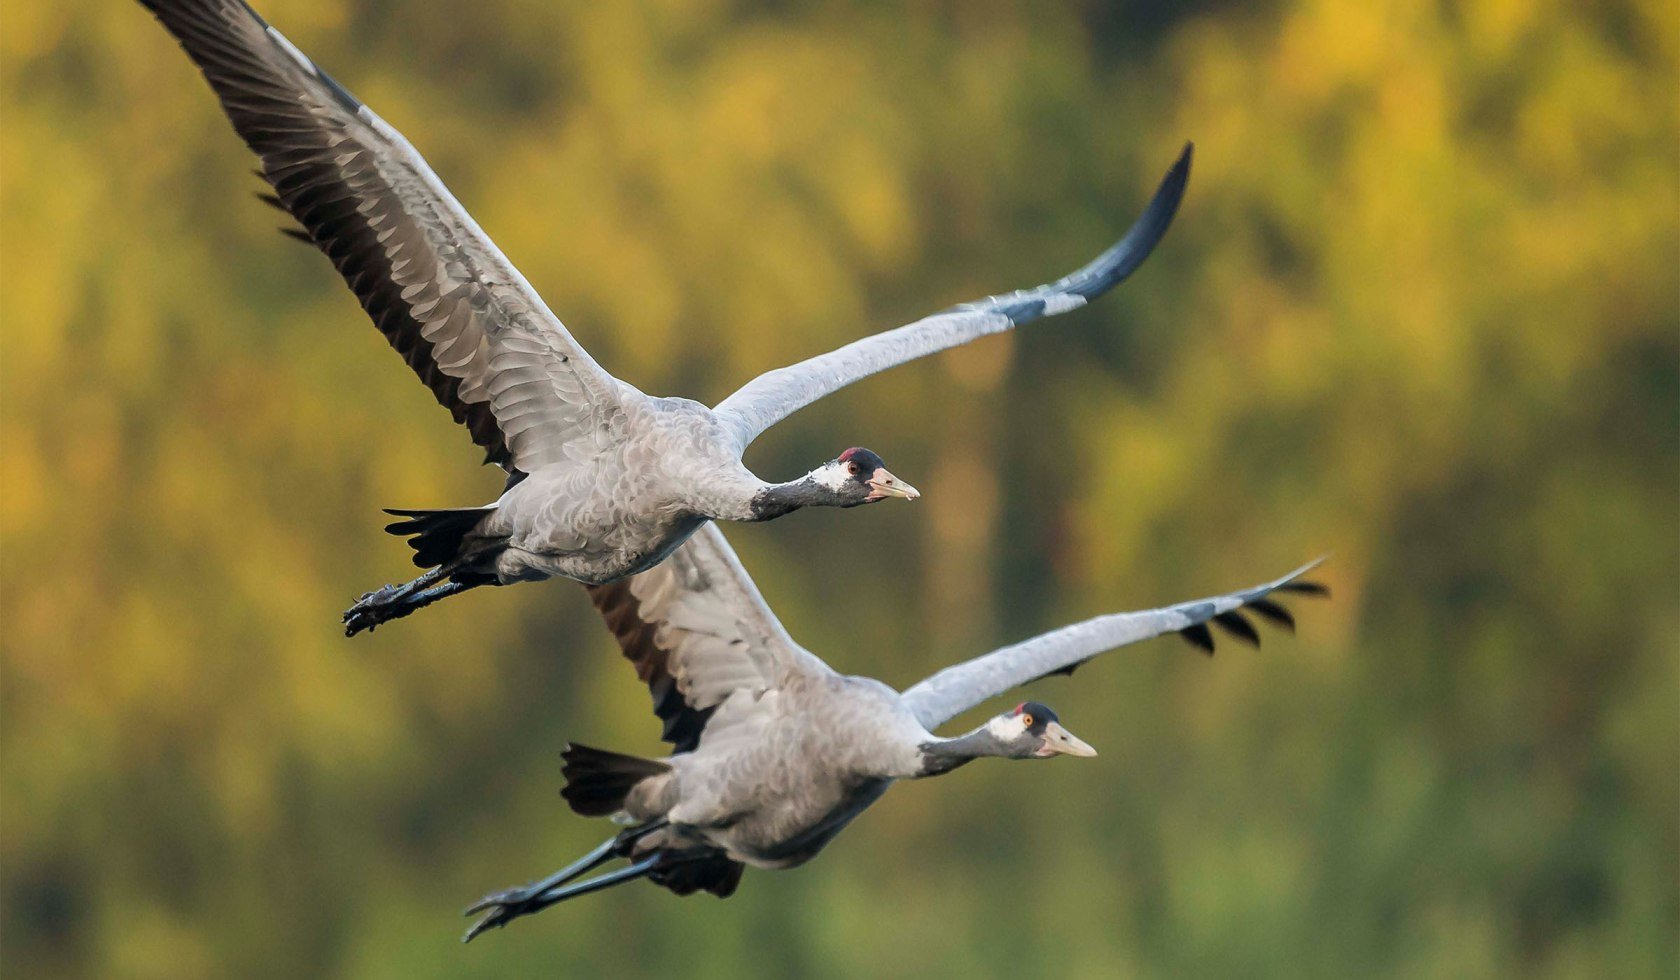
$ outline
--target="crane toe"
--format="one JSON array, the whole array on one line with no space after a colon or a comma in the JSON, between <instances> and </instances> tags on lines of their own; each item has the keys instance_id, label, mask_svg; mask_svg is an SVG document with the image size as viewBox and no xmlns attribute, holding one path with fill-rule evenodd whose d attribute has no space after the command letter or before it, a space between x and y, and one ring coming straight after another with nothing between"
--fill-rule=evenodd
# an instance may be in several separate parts
<instances>
[{"instance_id":1,"label":"crane toe","mask_svg":"<svg viewBox=\"0 0 1680 980\"><path fill-rule=\"evenodd\" d=\"M473 915L494 907L502 908L522 904L539 894L532 886L518 888L511 888L489 894L464 910L463 915Z\"/></svg>"}]
</instances>

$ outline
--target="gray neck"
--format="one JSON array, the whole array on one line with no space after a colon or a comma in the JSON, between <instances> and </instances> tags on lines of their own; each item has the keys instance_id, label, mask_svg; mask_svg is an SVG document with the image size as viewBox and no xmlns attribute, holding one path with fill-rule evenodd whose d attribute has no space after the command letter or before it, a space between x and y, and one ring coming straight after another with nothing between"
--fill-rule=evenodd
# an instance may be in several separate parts
<instances>
[{"instance_id":1,"label":"gray neck","mask_svg":"<svg viewBox=\"0 0 1680 980\"><path fill-rule=\"evenodd\" d=\"M919 745L922 762L921 776L941 775L977 758L986 757L1008 757L1013 754L1009 746L994 735L988 726L983 725L963 735L947 739L937 739Z\"/></svg>"},{"instance_id":2,"label":"gray neck","mask_svg":"<svg viewBox=\"0 0 1680 980\"><path fill-rule=\"evenodd\" d=\"M832 493L808 476L787 483L767 485L751 497L748 521L767 521L783 516L803 507L830 504L834 503Z\"/></svg>"}]
</instances>

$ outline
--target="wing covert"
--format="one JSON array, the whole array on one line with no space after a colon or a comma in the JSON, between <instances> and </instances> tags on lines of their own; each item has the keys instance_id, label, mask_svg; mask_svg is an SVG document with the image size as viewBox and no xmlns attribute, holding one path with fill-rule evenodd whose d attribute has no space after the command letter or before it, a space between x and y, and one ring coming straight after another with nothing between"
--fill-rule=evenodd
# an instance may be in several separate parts
<instances>
[{"instance_id":1,"label":"wing covert","mask_svg":"<svg viewBox=\"0 0 1680 980\"><path fill-rule=\"evenodd\" d=\"M652 696L655 712L665 725L662 737L680 752L693 750L713 710L735 692L745 690L757 695L778 688L788 675L831 673L829 666L794 642L774 615L716 524L707 523L659 566L611 584L585 587Z\"/></svg>"}]
</instances>

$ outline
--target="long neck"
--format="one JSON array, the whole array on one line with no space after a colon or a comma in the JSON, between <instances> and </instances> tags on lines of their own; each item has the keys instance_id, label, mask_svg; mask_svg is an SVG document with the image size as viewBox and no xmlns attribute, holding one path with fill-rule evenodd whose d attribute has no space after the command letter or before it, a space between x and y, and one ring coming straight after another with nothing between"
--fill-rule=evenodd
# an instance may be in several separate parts
<instances>
[{"instance_id":1,"label":"long neck","mask_svg":"<svg viewBox=\"0 0 1680 980\"><path fill-rule=\"evenodd\" d=\"M748 506L751 521L764 521L778 518L803 507L832 503L832 494L808 475L797 480L779 484L768 484L752 496Z\"/></svg>"},{"instance_id":2,"label":"long neck","mask_svg":"<svg viewBox=\"0 0 1680 980\"><path fill-rule=\"evenodd\" d=\"M808 475L792 482L777 484L767 483L739 463L734 468L713 470L695 481L699 485L692 508L701 515L716 520L755 522L773 519L803 507L824 503L824 489Z\"/></svg>"},{"instance_id":3,"label":"long neck","mask_svg":"<svg viewBox=\"0 0 1680 980\"><path fill-rule=\"evenodd\" d=\"M919 746L923 767L920 776L931 776L946 773L977 758L986 757L1002 757L1010 755L1009 747L992 732L988 726L983 725L963 735L947 739L934 739Z\"/></svg>"}]
</instances>

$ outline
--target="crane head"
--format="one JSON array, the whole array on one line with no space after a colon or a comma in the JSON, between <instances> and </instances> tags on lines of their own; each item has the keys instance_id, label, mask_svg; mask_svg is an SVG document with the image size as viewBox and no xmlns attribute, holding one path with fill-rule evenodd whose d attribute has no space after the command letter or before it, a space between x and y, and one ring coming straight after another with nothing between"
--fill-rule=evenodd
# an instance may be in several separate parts
<instances>
[{"instance_id":1,"label":"crane head","mask_svg":"<svg viewBox=\"0 0 1680 980\"><path fill-rule=\"evenodd\" d=\"M898 478L886 468L882 459L868 448L852 447L813 472L811 477L815 483L834 495L841 506L854 506L894 498L908 500L915 500L921 495L914 487Z\"/></svg>"},{"instance_id":2,"label":"crane head","mask_svg":"<svg viewBox=\"0 0 1680 980\"><path fill-rule=\"evenodd\" d=\"M1063 727L1054 711L1044 704L1037 702L1023 702L1010 711L993 719L989 726L993 735L1008 747L1010 756L1016 758L1047 758L1059 755L1079 757L1093 757L1097 755L1096 750Z\"/></svg>"}]
</instances>

